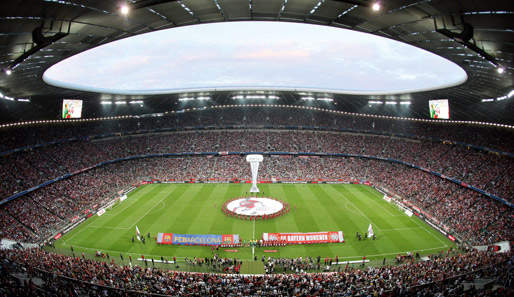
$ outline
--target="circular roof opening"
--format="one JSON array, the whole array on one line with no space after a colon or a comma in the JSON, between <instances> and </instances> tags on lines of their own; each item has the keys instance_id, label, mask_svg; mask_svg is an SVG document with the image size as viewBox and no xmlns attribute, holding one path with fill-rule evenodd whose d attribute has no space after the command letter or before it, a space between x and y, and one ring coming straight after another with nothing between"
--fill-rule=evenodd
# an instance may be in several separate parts
<instances>
[{"instance_id":1,"label":"circular roof opening","mask_svg":"<svg viewBox=\"0 0 514 297\"><path fill-rule=\"evenodd\" d=\"M466 81L467 76L464 70L454 63L430 52L407 44L370 34L327 26L282 22L221 22L180 27L142 34L105 44L78 54L60 62L48 69L43 76L45 82L55 86L85 91L139 95L160 94L195 91L230 90L285 90L308 91L369 95L394 94L432 90L458 85Z\"/></svg>"}]
</instances>

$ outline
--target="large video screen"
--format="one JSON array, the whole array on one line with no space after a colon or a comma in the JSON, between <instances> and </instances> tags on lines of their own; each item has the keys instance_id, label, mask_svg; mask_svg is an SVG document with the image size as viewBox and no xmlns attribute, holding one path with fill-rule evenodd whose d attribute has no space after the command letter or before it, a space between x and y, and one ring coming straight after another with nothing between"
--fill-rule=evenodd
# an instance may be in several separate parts
<instances>
[{"instance_id":1,"label":"large video screen","mask_svg":"<svg viewBox=\"0 0 514 297\"><path fill-rule=\"evenodd\" d=\"M429 102L430 118L439 119L449 119L449 104L447 99L439 99L437 100L429 100Z\"/></svg>"},{"instance_id":2,"label":"large video screen","mask_svg":"<svg viewBox=\"0 0 514 297\"><path fill-rule=\"evenodd\" d=\"M81 118L82 108L82 100L65 99L63 100L62 111L62 118L64 119L77 118Z\"/></svg>"}]
</instances>

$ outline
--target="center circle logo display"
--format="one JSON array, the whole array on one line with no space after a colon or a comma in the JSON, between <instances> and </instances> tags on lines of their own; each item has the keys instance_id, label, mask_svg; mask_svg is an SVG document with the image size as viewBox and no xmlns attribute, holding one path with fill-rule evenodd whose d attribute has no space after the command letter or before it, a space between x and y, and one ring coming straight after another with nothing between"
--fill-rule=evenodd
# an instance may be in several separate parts
<instances>
[{"instance_id":1,"label":"center circle logo display","mask_svg":"<svg viewBox=\"0 0 514 297\"><path fill-rule=\"evenodd\" d=\"M239 215L253 216L257 216L270 215L280 212L284 208L284 204L279 201L273 199L267 198L261 198L252 197L248 198L243 198L237 199L232 201L227 204L227 209L232 212Z\"/></svg>"}]
</instances>

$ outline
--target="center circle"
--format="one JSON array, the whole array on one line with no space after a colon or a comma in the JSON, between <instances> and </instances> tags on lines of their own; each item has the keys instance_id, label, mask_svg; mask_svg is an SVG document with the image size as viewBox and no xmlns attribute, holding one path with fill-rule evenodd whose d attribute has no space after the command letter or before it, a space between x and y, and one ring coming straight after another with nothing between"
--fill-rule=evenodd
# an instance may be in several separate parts
<instances>
[{"instance_id":1,"label":"center circle","mask_svg":"<svg viewBox=\"0 0 514 297\"><path fill-rule=\"evenodd\" d=\"M263 198L251 197L249 198L243 198L237 199L232 201L227 204L227 209L232 212L239 215L253 216L257 216L270 215L277 213L284 209L284 204L280 201L269 198Z\"/></svg>"}]
</instances>

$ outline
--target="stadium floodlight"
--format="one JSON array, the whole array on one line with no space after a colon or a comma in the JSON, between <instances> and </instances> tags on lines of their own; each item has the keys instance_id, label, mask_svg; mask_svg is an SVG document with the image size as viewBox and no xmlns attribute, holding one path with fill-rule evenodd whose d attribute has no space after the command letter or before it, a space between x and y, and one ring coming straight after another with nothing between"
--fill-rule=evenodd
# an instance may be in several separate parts
<instances>
[{"instance_id":1,"label":"stadium floodlight","mask_svg":"<svg viewBox=\"0 0 514 297\"><path fill-rule=\"evenodd\" d=\"M508 93L507 97L510 98L514 96L514 90L512 90Z\"/></svg>"},{"instance_id":2,"label":"stadium floodlight","mask_svg":"<svg viewBox=\"0 0 514 297\"><path fill-rule=\"evenodd\" d=\"M505 70L506 69L502 67L498 67L497 70L497 71L499 74L503 74Z\"/></svg>"},{"instance_id":3,"label":"stadium floodlight","mask_svg":"<svg viewBox=\"0 0 514 297\"><path fill-rule=\"evenodd\" d=\"M125 4L123 4L120 9L120 11L123 15L127 15L129 11L129 7Z\"/></svg>"},{"instance_id":4,"label":"stadium floodlight","mask_svg":"<svg viewBox=\"0 0 514 297\"><path fill-rule=\"evenodd\" d=\"M481 102L492 102L495 100L492 98L484 98L486 99L482 99Z\"/></svg>"},{"instance_id":5,"label":"stadium floodlight","mask_svg":"<svg viewBox=\"0 0 514 297\"><path fill-rule=\"evenodd\" d=\"M266 96L264 95L248 95L247 94L246 99L266 99Z\"/></svg>"},{"instance_id":6,"label":"stadium floodlight","mask_svg":"<svg viewBox=\"0 0 514 297\"><path fill-rule=\"evenodd\" d=\"M380 7L380 3L376 2L372 5L372 9L375 11L376 11L380 10L381 6Z\"/></svg>"},{"instance_id":7,"label":"stadium floodlight","mask_svg":"<svg viewBox=\"0 0 514 297\"><path fill-rule=\"evenodd\" d=\"M8 75L11 75L12 74L12 70L10 69L5 69L5 73Z\"/></svg>"}]
</instances>

